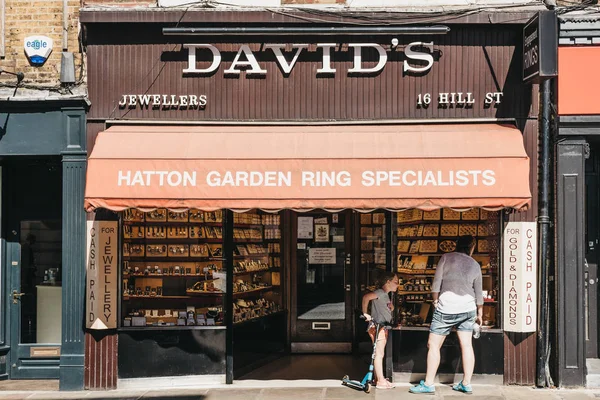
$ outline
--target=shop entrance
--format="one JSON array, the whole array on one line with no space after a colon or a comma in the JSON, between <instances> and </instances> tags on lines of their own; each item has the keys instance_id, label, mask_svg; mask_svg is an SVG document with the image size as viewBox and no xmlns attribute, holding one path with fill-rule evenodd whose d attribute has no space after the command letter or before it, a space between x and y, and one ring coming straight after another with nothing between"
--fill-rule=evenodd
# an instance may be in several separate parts
<instances>
[{"instance_id":1,"label":"shop entrance","mask_svg":"<svg viewBox=\"0 0 600 400\"><path fill-rule=\"evenodd\" d=\"M291 281L291 349L293 353L351 353L353 340L352 327L352 298L354 283L352 240L352 211L333 213L319 211L304 213L294 213L292 217L292 250Z\"/></svg>"},{"instance_id":2,"label":"shop entrance","mask_svg":"<svg viewBox=\"0 0 600 400\"><path fill-rule=\"evenodd\" d=\"M600 143L594 143L589 157L586 161L585 169L586 175L586 236L585 240L586 244L585 262L584 269L585 278L584 282L585 294L584 298L586 313L586 358L598 358L598 266L600 263L600 242Z\"/></svg>"},{"instance_id":3,"label":"shop entrance","mask_svg":"<svg viewBox=\"0 0 600 400\"><path fill-rule=\"evenodd\" d=\"M12 161L8 159L2 162L2 200L3 236L5 244L4 270L8 279L7 320L10 335L9 374L11 379L59 378L59 367L61 336L62 297L61 278L62 244L62 168L59 158Z\"/></svg>"}]
</instances>

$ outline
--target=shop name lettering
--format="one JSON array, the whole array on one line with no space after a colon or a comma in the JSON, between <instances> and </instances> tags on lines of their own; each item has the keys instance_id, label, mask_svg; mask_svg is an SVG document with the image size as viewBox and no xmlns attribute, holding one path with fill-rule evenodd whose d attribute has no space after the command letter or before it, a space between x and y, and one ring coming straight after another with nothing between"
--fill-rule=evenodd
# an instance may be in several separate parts
<instances>
[{"instance_id":1,"label":"shop name lettering","mask_svg":"<svg viewBox=\"0 0 600 400\"><path fill-rule=\"evenodd\" d=\"M203 109L207 103L207 95L171 95L151 94L135 95L127 94L122 96L118 104L120 108L133 107L139 106L143 108L147 108L151 107L155 109L160 108L168 109L172 108Z\"/></svg>"},{"instance_id":2,"label":"shop name lettering","mask_svg":"<svg viewBox=\"0 0 600 400\"><path fill-rule=\"evenodd\" d=\"M465 186L474 185L494 186L496 182L494 170L472 170L438 171L408 170L406 171L362 171L360 178L360 184L365 187L384 186ZM294 174L290 171L209 171L206 176L203 184L212 187L255 187L259 186L270 187L290 187L294 185ZM118 175L118 186L150 186L191 187L198 186L197 171L127 171L119 170ZM299 171L299 182L302 187L352 187L352 174L347 171Z\"/></svg>"},{"instance_id":3,"label":"shop name lettering","mask_svg":"<svg viewBox=\"0 0 600 400\"><path fill-rule=\"evenodd\" d=\"M525 294L521 293L517 290L518 284L518 265L523 261L520 260L519 243L518 237L513 236L508 239L509 263L509 278L508 283L509 287L508 296L508 321L510 325L518 325L518 313L519 307L525 296L525 307L525 325L531 325L533 322L532 314L536 312L533 302L532 292L534 289L534 281L529 280L525 282ZM525 245L525 272L533 272L533 264L534 252L533 243L534 233L533 229L525 229L526 244ZM510 229L507 234L515 235L519 234L519 229Z\"/></svg>"},{"instance_id":4,"label":"shop name lettering","mask_svg":"<svg viewBox=\"0 0 600 400\"><path fill-rule=\"evenodd\" d=\"M91 278L88 284L88 301L90 302L89 321L92 322L97 319L93 311L95 309L94 304L97 300L97 293L103 293L99 300L104 303L100 309L101 314L100 318L104 318L108 323L113 311L111 308L112 300L112 293L111 291L112 283L109 279L112 273L112 264L115 256L113 253L113 244L111 240L111 236L107 235L107 241L103 244L99 244L104 247L101 252L104 274L103 282L97 282ZM97 264L97 253L98 247L97 242L97 233L94 227L90 231L89 269L96 270ZM114 233L114 228L102 228L103 233ZM95 287L98 285L102 287L99 288Z\"/></svg>"},{"instance_id":5,"label":"shop name lettering","mask_svg":"<svg viewBox=\"0 0 600 400\"><path fill-rule=\"evenodd\" d=\"M387 63L388 56L386 51L381 45L374 43L349 43L347 46L354 49L353 67L348 70L348 74L372 74L381 71ZM210 44L184 44L183 47L188 49L188 66L182 72L186 74L197 74L204 75L213 74L220 66L222 59L220 51L214 46ZM422 73L427 71L434 65L433 49L434 43L414 42L407 45L404 51L406 59L403 63L403 71ZM224 75L239 75L244 69L247 75L266 75L267 71L258 62L253 52L248 45L241 45L231 65L224 71ZM288 44L264 44L263 49L272 51L275 55L277 64L285 74L290 74L297 62L303 50L308 49L308 44L291 44L293 56L289 62L283 53ZM321 66L316 70L317 74L335 74L336 70L332 65L332 50L340 45L333 43L321 43L316 46L322 50ZM362 52L363 48L375 49L378 54L377 65L370 67L363 67ZM198 49L208 49L212 54L212 63L206 68L198 68L196 54ZM392 45L397 44L397 39L392 39ZM418 62L418 66L412 65L408 62Z\"/></svg>"}]
</instances>

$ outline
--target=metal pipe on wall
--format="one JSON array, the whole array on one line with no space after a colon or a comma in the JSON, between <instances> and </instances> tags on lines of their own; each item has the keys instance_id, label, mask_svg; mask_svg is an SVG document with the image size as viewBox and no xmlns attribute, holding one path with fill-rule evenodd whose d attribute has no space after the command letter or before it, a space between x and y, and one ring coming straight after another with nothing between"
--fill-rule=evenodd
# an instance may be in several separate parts
<instances>
[{"instance_id":1,"label":"metal pipe on wall","mask_svg":"<svg viewBox=\"0 0 600 400\"><path fill-rule=\"evenodd\" d=\"M538 221L539 237L539 270L538 274L539 286L538 328L537 347L536 382L539 387L550 387L551 381L549 370L549 305L548 289L549 263L552 258L550 232L551 224L550 211L551 189L553 182L552 175L553 169L552 156L553 152L552 139L552 115L553 111L552 100L552 79L544 79L540 85L540 111L541 119L540 128L539 179Z\"/></svg>"},{"instance_id":2,"label":"metal pipe on wall","mask_svg":"<svg viewBox=\"0 0 600 400\"><path fill-rule=\"evenodd\" d=\"M62 48L63 52L67 51L68 49L68 16L69 18L68 9L68 0L63 0L63 23Z\"/></svg>"}]
</instances>

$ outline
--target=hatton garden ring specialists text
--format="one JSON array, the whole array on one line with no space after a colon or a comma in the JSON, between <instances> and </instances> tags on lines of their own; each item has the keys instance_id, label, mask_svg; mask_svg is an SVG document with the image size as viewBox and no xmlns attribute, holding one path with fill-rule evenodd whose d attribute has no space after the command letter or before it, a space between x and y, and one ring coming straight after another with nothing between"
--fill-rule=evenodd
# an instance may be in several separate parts
<instances>
[{"instance_id":1,"label":"hatton garden ring specialists text","mask_svg":"<svg viewBox=\"0 0 600 400\"><path fill-rule=\"evenodd\" d=\"M331 187L336 186L347 187L352 186L352 174L347 171L301 171L298 179L294 180L294 174L290 171L226 171L222 173L217 171L211 171L206 174L205 184L212 187L223 186L241 187L248 186L292 187L299 181L301 187ZM456 170L442 171L420 170L408 170L404 171L362 171L360 183L364 187L381 186L474 186L480 185L492 186L496 183L495 172L491 170ZM143 171L119 170L118 175L118 186L197 186L197 171Z\"/></svg>"}]
</instances>

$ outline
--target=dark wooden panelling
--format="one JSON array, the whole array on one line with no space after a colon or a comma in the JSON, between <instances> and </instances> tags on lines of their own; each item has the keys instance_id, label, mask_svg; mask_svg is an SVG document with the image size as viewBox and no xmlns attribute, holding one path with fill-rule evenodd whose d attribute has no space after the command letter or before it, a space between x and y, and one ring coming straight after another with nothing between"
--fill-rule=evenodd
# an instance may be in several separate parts
<instances>
[{"instance_id":1,"label":"dark wooden panelling","mask_svg":"<svg viewBox=\"0 0 600 400\"><path fill-rule=\"evenodd\" d=\"M586 378L585 337L584 276L584 249L586 248L584 235L585 225L584 193L585 189L585 139L563 139L557 144L556 183L556 250L557 257L555 278L556 296L556 314L557 344L556 355L558 367L557 372L557 386L584 386Z\"/></svg>"},{"instance_id":2,"label":"dark wooden panelling","mask_svg":"<svg viewBox=\"0 0 600 400\"><path fill-rule=\"evenodd\" d=\"M86 333L85 338L85 389L92 390L101 390L116 389L118 373L117 368L117 353L118 335L114 333L93 332L95 333Z\"/></svg>"},{"instance_id":3,"label":"dark wooden panelling","mask_svg":"<svg viewBox=\"0 0 600 400\"><path fill-rule=\"evenodd\" d=\"M183 121L260 120L264 121L281 120L318 121L329 120L382 120L452 118L527 118L531 102L531 86L522 85L520 48L521 27L500 24L492 27L470 26L454 26L448 35L424 36L399 36L400 46L389 52L392 36L332 37L327 42L343 43L332 53L333 65L338 71L332 76L317 76L316 70L321 66L322 49L317 49L315 43L324 42L322 37L267 38L246 36L223 42L217 37L163 37L160 24L145 25L133 24L113 25L109 31L104 24L91 24L87 30L88 80L91 103L90 119L127 119ZM208 103L204 110L188 109L119 108L118 103L124 94L207 95ZM346 45L352 42L377 42L387 49L388 61L382 72L369 76L350 76L347 71L353 66L353 50ZM221 50L222 64L213 76L184 75L182 71L187 67L188 50L182 48L182 43L211 43ZM436 61L430 70L420 76L405 75L403 71L404 51L407 44L415 41L433 41ZM312 43L309 50L303 52L291 73L286 77L279 68L271 51L262 49L263 43L272 41L288 41ZM231 64L241 43L248 43L262 67L268 71L265 77L248 77L244 71L236 78L225 77L224 72ZM476 102L472 107L438 107L434 102L428 107L417 107L417 95L430 93L436 101L440 92L472 92ZM498 106L486 107L483 101L487 92L503 91L504 97ZM363 49L363 59L372 67L376 52L371 49ZM204 50L198 52L198 58L207 61L198 65L206 68L211 59Z\"/></svg>"},{"instance_id":4,"label":"dark wooden panelling","mask_svg":"<svg viewBox=\"0 0 600 400\"><path fill-rule=\"evenodd\" d=\"M524 333L504 332L504 384L534 385L536 377L536 334ZM538 139L539 135L538 131L539 123L535 118L526 120L518 121L519 125L522 125L523 133L524 146L527 153L530 158L530 187L532 195L531 207L527 211L514 213L509 216L509 221L516 221L531 222L535 221L538 214L538 164L539 160L538 151ZM533 97L537 97L537 87L533 88ZM537 108L532 108L532 114L537 114Z\"/></svg>"},{"instance_id":5,"label":"dark wooden panelling","mask_svg":"<svg viewBox=\"0 0 600 400\"><path fill-rule=\"evenodd\" d=\"M504 384L530 385L534 385L536 377L536 334L527 333L505 332L504 335Z\"/></svg>"},{"instance_id":6,"label":"dark wooden panelling","mask_svg":"<svg viewBox=\"0 0 600 400\"><path fill-rule=\"evenodd\" d=\"M538 174L539 156L539 147L538 143L539 133L539 124L537 120L531 119L517 121L519 125L522 125L524 146L527 153L530 159L530 170L529 177L532 196L531 207L527 210L522 212L514 213L509 216L510 221L535 222L538 214L538 184L539 178Z\"/></svg>"},{"instance_id":7,"label":"dark wooden panelling","mask_svg":"<svg viewBox=\"0 0 600 400\"><path fill-rule=\"evenodd\" d=\"M90 154L94 146L96 138L99 133L104 130L106 126L104 122L87 122L87 133L86 131L87 138L87 148L88 154Z\"/></svg>"}]
</instances>

